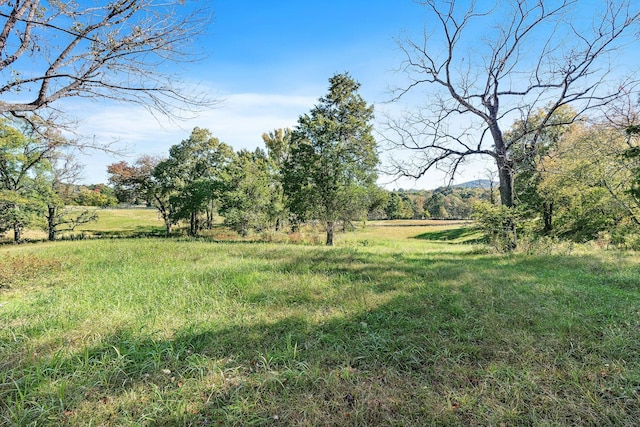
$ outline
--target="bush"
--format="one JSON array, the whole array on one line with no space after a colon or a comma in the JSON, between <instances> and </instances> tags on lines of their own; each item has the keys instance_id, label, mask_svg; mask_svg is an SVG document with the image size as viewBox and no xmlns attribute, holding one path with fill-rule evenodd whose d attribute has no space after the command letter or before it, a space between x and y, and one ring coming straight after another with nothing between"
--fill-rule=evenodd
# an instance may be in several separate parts
<instances>
[{"instance_id":1,"label":"bush","mask_svg":"<svg viewBox=\"0 0 640 427\"><path fill-rule=\"evenodd\" d=\"M523 213L518 208L512 207L511 208L501 205L494 205L487 202L479 202L474 207L473 219L476 221L479 228L484 234L488 242L499 252L507 252L516 249L518 241L518 234L524 231L523 224Z\"/></svg>"}]
</instances>

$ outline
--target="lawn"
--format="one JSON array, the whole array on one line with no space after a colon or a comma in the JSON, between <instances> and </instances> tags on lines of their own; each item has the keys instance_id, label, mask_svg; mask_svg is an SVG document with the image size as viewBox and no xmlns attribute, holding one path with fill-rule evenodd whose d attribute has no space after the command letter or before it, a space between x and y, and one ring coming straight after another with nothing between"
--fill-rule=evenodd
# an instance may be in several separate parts
<instances>
[{"instance_id":1,"label":"lawn","mask_svg":"<svg viewBox=\"0 0 640 427\"><path fill-rule=\"evenodd\" d=\"M640 416L640 257L633 253L580 248L537 254L496 255L470 242L478 237L462 226L370 227L341 237L334 248L300 244L150 238L71 241L0 247L0 425L353 425L635 425Z\"/></svg>"}]
</instances>

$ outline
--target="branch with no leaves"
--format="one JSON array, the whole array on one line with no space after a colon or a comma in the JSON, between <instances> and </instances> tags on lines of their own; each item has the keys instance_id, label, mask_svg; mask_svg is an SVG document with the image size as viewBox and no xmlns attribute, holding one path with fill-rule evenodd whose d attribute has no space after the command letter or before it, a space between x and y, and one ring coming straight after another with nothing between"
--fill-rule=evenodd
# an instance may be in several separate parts
<instances>
[{"instance_id":1,"label":"branch with no leaves","mask_svg":"<svg viewBox=\"0 0 640 427\"><path fill-rule=\"evenodd\" d=\"M640 21L640 8L629 0L607 0L601 10L594 10L591 18L585 20L577 0L546 2L527 0L509 0L487 9L481 2L468 2L426 0L417 2L426 9L429 32L425 31L420 38L407 38L398 43L406 58L401 69L407 78L406 83L395 90L394 101L404 99L422 89L423 105L403 115L401 120L387 120L386 138L390 146L413 151L411 161L397 164L397 173L408 176L420 177L429 169L444 166L451 174L456 171L464 158L475 155L487 155L494 158L501 173L501 195L508 206L514 201L509 188L513 181L513 161L509 148L525 139L534 144L547 127L560 125L551 119L558 110L571 106L575 114L566 121L567 125L590 112L598 111L614 102L625 92L637 92L640 82L637 73L622 76L613 72L616 57L625 53L624 49L638 42L635 32ZM505 137L504 132L515 120L524 123L543 109L546 115L533 126L521 127L522 132Z\"/></svg>"},{"instance_id":2,"label":"branch with no leaves","mask_svg":"<svg viewBox=\"0 0 640 427\"><path fill-rule=\"evenodd\" d=\"M173 64L189 63L202 59L203 55L193 51L193 40L203 35L210 20L211 12L190 2L145 0L140 1L120 0L113 2L96 2L91 7L83 3L50 1L44 4L37 0L10 2L0 1L0 70L7 80L0 83L0 114L19 115L53 108L62 98L79 97L94 99L107 99L135 103L168 117L179 118L186 112L210 106L217 102L207 94L183 82L172 70Z\"/></svg>"}]
</instances>

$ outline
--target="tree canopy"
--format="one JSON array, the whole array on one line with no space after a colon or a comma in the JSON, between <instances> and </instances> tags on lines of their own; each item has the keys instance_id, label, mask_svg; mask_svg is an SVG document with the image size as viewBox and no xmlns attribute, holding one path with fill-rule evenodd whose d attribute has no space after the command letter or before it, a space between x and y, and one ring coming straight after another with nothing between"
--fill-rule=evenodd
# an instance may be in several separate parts
<instances>
[{"instance_id":1,"label":"tree canopy","mask_svg":"<svg viewBox=\"0 0 640 427\"><path fill-rule=\"evenodd\" d=\"M317 219L325 225L327 233L326 244L333 245L336 221L349 221L359 214L366 215L367 189L375 185L378 156L376 150L376 142L372 135L373 107L367 105L358 92L360 84L347 74L337 74L329 79L330 84L329 91L309 113L300 117L292 135L292 148L286 163L284 178L284 187L290 210L302 219Z\"/></svg>"}]
</instances>

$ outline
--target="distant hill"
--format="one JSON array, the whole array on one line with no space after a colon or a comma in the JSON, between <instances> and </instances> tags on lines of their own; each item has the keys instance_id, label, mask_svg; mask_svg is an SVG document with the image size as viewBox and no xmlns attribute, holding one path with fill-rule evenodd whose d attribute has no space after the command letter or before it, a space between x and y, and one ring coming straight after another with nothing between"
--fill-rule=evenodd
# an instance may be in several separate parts
<instances>
[{"instance_id":1,"label":"distant hill","mask_svg":"<svg viewBox=\"0 0 640 427\"><path fill-rule=\"evenodd\" d=\"M459 184L452 185L451 187L454 188L478 188L489 189L491 186L491 182L493 181L486 179L476 179L478 180L474 180ZM498 185L498 184L494 182L493 184L494 188Z\"/></svg>"}]
</instances>

